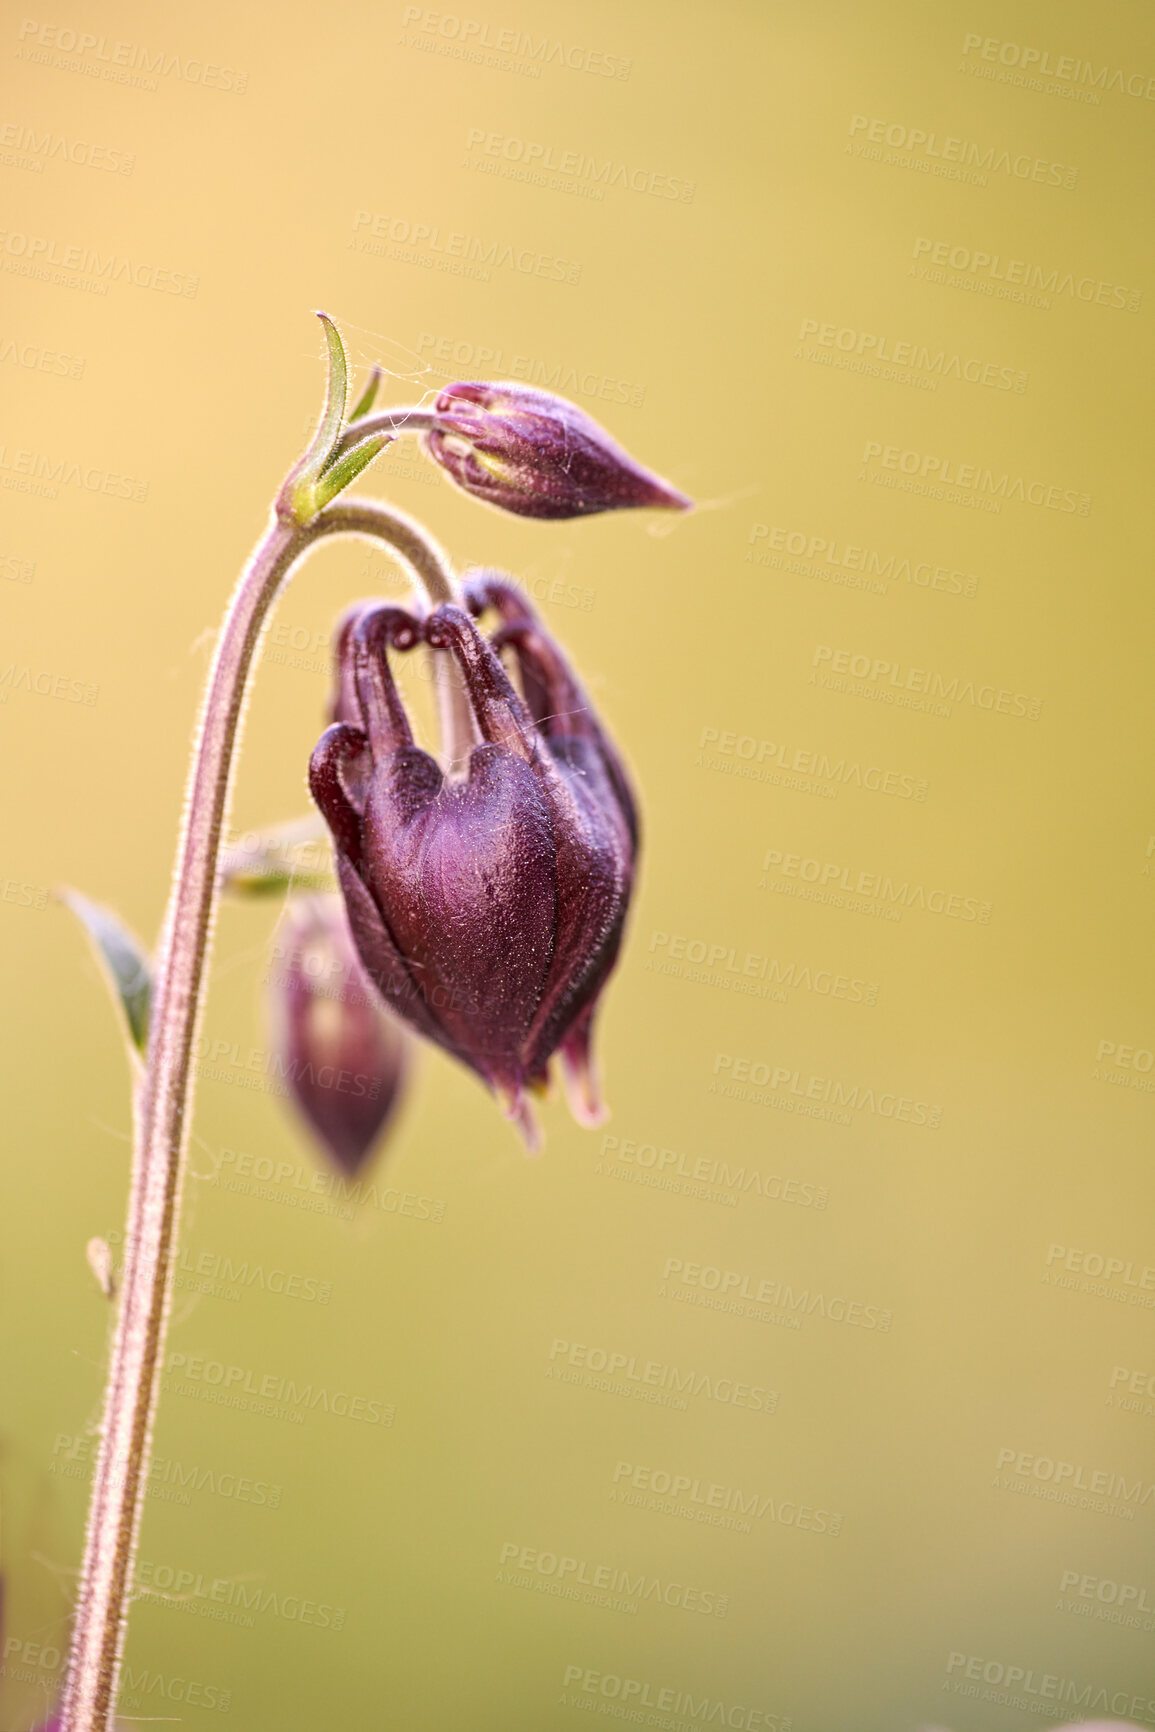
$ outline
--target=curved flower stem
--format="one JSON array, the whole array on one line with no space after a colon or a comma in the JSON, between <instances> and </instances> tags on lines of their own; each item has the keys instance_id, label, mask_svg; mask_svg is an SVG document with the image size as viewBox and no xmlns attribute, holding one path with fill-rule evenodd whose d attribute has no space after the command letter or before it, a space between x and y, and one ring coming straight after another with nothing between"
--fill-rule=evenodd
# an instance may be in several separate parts
<instances>
[{"instance_id":1,"label":"curved flower stem","mask_svg":"<svg viewBox=\"0 0 1155 1732\"><path fill-rule=\"evenodd\" d=\"M408 563L417 575L432 605L448 602L461 603L460 589L447 556L426 530L405 513L374 500L341 498L324 509L321 516L329 533L347 533L385 542L391 551Z\"/></svg>"},{"instance_id":2,"label":"curved flower stem","mask_svg":"<svg viewBox=\"0 0 1155 1732\"><path fill-rule=\"evenodd\" d=\"M171 895L158 952L147 1066L136 1097L134 1152L120 1304L106 1389L101 1445L90 1504L83 1570L73 1629L60 1732L108 1732L115 1706L131 1578L150 1457L151 1434L170 1303L170 1272L176 1248L183 1161L192 1100L192 1061L215 919L217 860L228 811L235 753L239 742L248 677L270 608L293 568L322 538L348 532L381 540L407 563L432 604L457 597L455 580L444 554L411 520L372 501L344 501L328 506L304 526L277 512L246 567L229 602L208 681L196 739Z\"/></svg>"},{"instance_id":3,"label":"curved flower stem","mask_svg":"<svg viewBox=\"0 0 1155 1732\"><path fill-rule=\"evenodd\" d=\"M405 514L373 500L339 501L325 511L343 531L383 539L417 571L430 599L436 605L447 601L461 606L462 594L447 559L430 535ZM434 658L444 769L451 780L461 778L467 771L470 753L480 738L460 668L452 657L440 653Z\"/></svg>"},{"instance_id":4,"label":"curved flower stem","mask_svg":"<svg viewBox=\"0 0 1155 1732\"><path fill-rule=\"evenodd\" d=\"M398 436L402 434L417 434L430 431L437 425L437 412L427 407L404 407L371 413L349 423L336 445L332 458L338 457L373 436L383 434Z\"/></svg>"}]
</instances>

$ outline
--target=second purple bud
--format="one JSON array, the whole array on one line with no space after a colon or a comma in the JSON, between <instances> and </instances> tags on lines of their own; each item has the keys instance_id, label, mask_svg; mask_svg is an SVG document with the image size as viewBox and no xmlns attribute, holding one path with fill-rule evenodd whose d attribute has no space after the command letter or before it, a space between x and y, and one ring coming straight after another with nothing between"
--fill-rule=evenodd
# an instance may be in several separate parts
<instances>
[{"instance_id":1,"label":"second purple bud","mask_svg":"<svg viewBox=\"0 0 1155 1732\"><path fill-rule=\"evenodd\" d=\"M289 899L278 938L270 988L277 1071L287 1080L297 1109L330 1161L346 1176L353 1176L371 1156L397 1110L405 1090L413 1042L396 1018L385 1010L356 953L340 896L297 896Z\"/></svg>"}]
</instances>

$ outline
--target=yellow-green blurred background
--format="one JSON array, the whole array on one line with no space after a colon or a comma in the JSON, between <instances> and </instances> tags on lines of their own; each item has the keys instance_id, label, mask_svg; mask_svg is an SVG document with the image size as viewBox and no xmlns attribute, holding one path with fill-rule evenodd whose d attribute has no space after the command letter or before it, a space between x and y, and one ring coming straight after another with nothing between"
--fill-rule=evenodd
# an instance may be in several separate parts
<instances>
[{"instance_id":1,"label":"yellow-green blurred background","mask_svg":"<svg viewBox=\"0 0 1155 1732\"><path fill-rule=\"evenodd\" d=\"M1026 1729L1093 1709L1155 1724L1155 1563L1152 901L1155 895L1148 527L1155 25L1141 4L610 4L517 0L459 15L399 5L46 4L3 23L2 423L4 1112L1 1559L8 1589L1 1723L21 1729L49 1707L77 1562L109 1311L84 1260L87 1239L121 1230L131 1127L126 1067L95 965L51 890L71 882L153 938L163 909L197 698L225 597L314 418L322 379L315 306L337 317L359 367L384 362L389 403L413 402L451 378L516 376L563 391L702 504L688 520L629 514L558 526L501 518L452 492L407 444L381 458L366 485L423 517L458 562L503 565L531 589L601 705L643 790L647 843L630 939L600 1024L610 1124L582 1133L555 1103L535 1162L473 1080L431 1051L366 1202L352 1209L328 1193L308 1141L263 1082L269 904L223 910L205 1026L214 1072L198 1093L168 1375L140 1553L148 1595L132 1609L125 1714L266 1732L331 1725L570 1732L589 1713L671 1728ZM397 583L355 544L317 554L280 603L251 702L234 814L238 830L297 816L327 690L328 631L347 602Z\"/></svg>"}]
</instances>

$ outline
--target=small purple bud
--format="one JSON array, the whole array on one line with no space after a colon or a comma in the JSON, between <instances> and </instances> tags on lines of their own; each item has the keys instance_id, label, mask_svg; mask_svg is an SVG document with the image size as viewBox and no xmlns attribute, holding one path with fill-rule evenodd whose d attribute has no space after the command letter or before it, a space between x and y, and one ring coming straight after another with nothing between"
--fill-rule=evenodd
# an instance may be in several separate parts
<instances>
[{"instance_id":1,"label":"small purple bud","mask_svg":"<svg viewBox=\"0 0 1155 1732\"><path fill-rule=\"evenodd\" d=\"M568 665L516 588L484 573L466 587L469 608L496 611L502 624L488 641L461 607L440 606L422 622L388 604L364 608L340 639L339 721L323 735L310 764L311 791L331 830L350 926L364 967L392 1010L500 1091L532 1147L535 1133L524 1092L544 1087L552 1054L560 1050L575 1116L589 1124L602 1116L589 1053L595 1005L616 961L634 877L638 837L636 810L624 769ZM392 675L388 651L407 648L419 637L457 662L482 743L472 748L466 776L453 781L415 742ZM505 647L515 657L525 697L516 692L498 654Z\"/></svg>"},{"instance_id":2,"label":"small purple bud","mask_svg":"<svg viewBox=\"0 0 1155 1732\"><path fill-rule=\"evenodd\" d=\"M514 514L543 519L563 519L626 508L688 509L693 501L666 482L637 464L591 417L565 399L514 383L464 382L451 385L441 392L436 401L437 426L425 436L426 450L458 486L475 497Z\"/></svg>"},{"instance_id":3,"label":"small purple bud","mask_svg":"<svg viewBox=\"0 0 1155 1732\"><path fill-rule=\"evenodd\" d=\"M368 1158L398 1106L405 1084L411 1043L404 1029L384 1008L362 968L338 896L294 897L288 904L278 966L271 982L278 1057L299 1110L327 1155L344 1174L353 1176Z\"/></svg>"}]
</instances>

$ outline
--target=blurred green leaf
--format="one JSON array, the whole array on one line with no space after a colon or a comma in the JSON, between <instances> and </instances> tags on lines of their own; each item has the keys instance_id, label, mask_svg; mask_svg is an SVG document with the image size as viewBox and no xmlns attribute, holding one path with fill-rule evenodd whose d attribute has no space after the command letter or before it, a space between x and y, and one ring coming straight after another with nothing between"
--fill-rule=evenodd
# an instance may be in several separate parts
<instances>
[{"instance_id":1,"label":"blurred green leaf","mask_svg":"<svg viewBox=\"0 0 1155 1732\"><path fill-rule=\"evenodd\" d=\"M366 385L349 418L352 422L369 413L376 399L377 394L383 375L382 368L378 365L374 365Z\"/></svg>"},{"instance_id":2,"label":"blurred green leaf","mask_svg":"<svg viewBox=\"0 0 1155 1732\"><path fill-rule=\"evenodd\" d=\"M75 890L64 888L59 892L60 898L74 913L86 930L113 997L121 1012L130 1042L137 1053L143 1053L147 1044L152 984L150 960L142 944L113 911L93 902Z\"/></svg>"},{"instance_id":3,"label":"blurred green leaf","mask_svg":"<svg viewBox=\"0 0 1155 1732\"><path fill-rule=\"evenodd\" d=\"M300 890L333 890L336 884L326 830L319 815L314 815L246 835L222 850L218 870L218 887L235 895L250 898L279 894L290 888Z\"/></svg>"}]
</instances>

